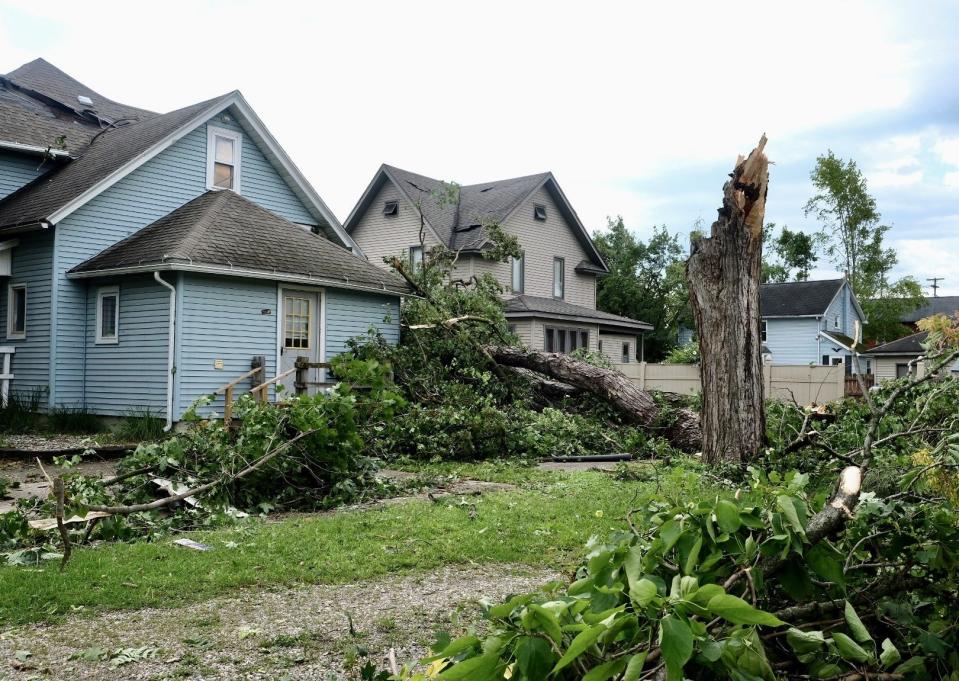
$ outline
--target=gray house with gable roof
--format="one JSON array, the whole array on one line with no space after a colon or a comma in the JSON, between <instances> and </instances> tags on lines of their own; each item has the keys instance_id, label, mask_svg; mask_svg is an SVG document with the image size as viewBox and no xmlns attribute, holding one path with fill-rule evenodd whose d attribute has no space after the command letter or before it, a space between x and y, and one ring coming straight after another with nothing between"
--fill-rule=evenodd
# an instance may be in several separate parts
<instances>
[{"instance_id":1,"label":"gray house with gable roof","mask_svg":"<svg viewBox=\"0 0 959 681\"><path fill-rule=\"evenodd\" d=\"M511 327L524 344L535 349L565 353L580 348L603 353L614 363L627 363L642 359L642 334L653 327L646 323L596 310L596 279L609 271L552 172L459 187L455 197L449 194L448 185L436 179L383 164L376 173L343 226L373 264L386 268L384 257L399 256L418 262L426 249L441 245L459 253L454 276L465 280L489 273L504 287L505 314ZM485 225L495 223L518 238L524 255L508 263L493 262L482 255L490 240ZM420 212L423 218L422 244Z\"/></svg>"}]
</instances>

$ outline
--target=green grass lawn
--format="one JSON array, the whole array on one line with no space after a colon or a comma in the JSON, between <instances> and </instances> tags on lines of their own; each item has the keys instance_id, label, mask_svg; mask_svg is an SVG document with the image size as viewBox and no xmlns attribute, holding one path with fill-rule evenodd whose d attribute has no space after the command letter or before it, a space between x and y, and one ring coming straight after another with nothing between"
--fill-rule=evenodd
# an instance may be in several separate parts
<instances>
[{"instance_id":1,"label":"green grass lawn","mask_svg":"<svg viewBox=\"0 0 959 681\"><path fill-rule=\"evenodd\" d=\"M0 567L0 626L56 619L68 613L147 607L172 607L217 596L239 588L270 588L305 583L339 583L359 581L401 571L424 570L446 564L511 562L565 569L577 563L588 537L624 527L623 514L636 499L648 494L679 496L701 489L702 481L678 467L664 470L657 481L623 482L599 472L551 473L500 464L442 465L417 468L426 475L452 475L520 484L519 489L476 497L447 497L438 502L416 501L369 509L296 517L273 523L252 522L237 528L192 533L188 536L216 547L210 552L198 552L172 545L173 536L151 543L115 544L77 550L63 574L53 561L36 568ZM469 519L470 504L476 504L476 519Z\"/></svg>"}]
</instances>

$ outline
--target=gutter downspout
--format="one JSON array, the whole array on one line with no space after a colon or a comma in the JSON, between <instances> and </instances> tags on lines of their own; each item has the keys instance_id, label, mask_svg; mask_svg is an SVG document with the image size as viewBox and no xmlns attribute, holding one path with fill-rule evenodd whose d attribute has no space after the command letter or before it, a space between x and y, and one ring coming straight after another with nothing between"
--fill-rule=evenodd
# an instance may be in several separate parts
<instances>
[{"instance_id":1,"label":"gutter downspout","mask_svg":"<svg viewBox=\"0 0 959 681\"><path fill-rule=\"evenodd\" d=\"M169 304L168 354L167 398L166 403L166 424L163 432L169 432L173 425L173 412L175 343L176 303L176 288L161 278L159 271L154 271L154 279L161 285L170 291Z\"/></svg>"}]
</instances>

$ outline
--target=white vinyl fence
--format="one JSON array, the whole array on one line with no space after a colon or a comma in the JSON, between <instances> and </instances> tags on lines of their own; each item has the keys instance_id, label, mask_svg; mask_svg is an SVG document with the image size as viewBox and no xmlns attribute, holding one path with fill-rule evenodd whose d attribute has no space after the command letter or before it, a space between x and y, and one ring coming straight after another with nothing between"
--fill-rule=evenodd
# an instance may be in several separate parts
<instances>
[{"instance_id":1,"label":"white vinyl fence","mask_svg":"<svg viewBox=\"0 0 959 681\"><path fill-rule=\"evenodd\" d=\"M845 374L843 366L798 365L786 365L764 364L765 393L768 397L797 402L804 405L814 403L820 404L842 398L845 390ZM693 395L701 391L699 365L665 364L640 363L614 364L614 368L622 372L642 389Z\"/></svg>"}]
</instances>

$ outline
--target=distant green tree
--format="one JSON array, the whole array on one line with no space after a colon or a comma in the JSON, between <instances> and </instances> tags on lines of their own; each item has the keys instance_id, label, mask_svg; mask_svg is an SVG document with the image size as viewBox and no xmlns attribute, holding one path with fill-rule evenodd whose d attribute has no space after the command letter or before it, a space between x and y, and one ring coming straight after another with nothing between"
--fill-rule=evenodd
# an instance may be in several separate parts
<instances>
[{"instance_id":1,"label":"distant green tree","mask_svg":"<svg viewBox=\"0 0 959 681\"><path fill-rule=\"evenodd\" d=\"M683 261L684 251L679 242L679 234L670 234L665 226L654 227L653 234L647 242L640 241L625 225L622 217L608 218L607 230L594 235L594 241L610 270L610 274L598 280L597 307L601 310L650 323L655 328L645 336L645 356L647 360L655 361L665 356L677 343L678 330L681 325L692 326L687 290L683 273Z\"/></svg>"},{"instance_id":2,"label":"distant green tree","mask_svg":"<svg viewBox=\"0 0 959 681\"><path fill-rule=\"evenodd\" d=\"M894 249L885 247L883 240L891 227L880 223L881 216L874 198L869 194L865 178L853 160L843 160L830 151L818 158L810 178L817 193L805 205L806 216L815 215L821 223L820 237L826 253L837 268L846 273L868 319L868 323L864 328L864 339L875 341L888 341L909 333L899 320L904 312L922 305L924 301L920 284L912 276L892 280L890 275L898 260Z\"/></svg>"},{"instance_id":3,"label":"distant green tree","mask_svg":"<svg viewBox=\"0 0 959 681\"><path fill-rule=\"evenodd\" d=\"M762 266L762 282L807 281L812 268L818 260L816 252L818 244L817 236L791 230L785 225L777 235L773 236L776 227L776 223L770 222L763 227L764 254Z\"/></svg>"}]
</instances>

